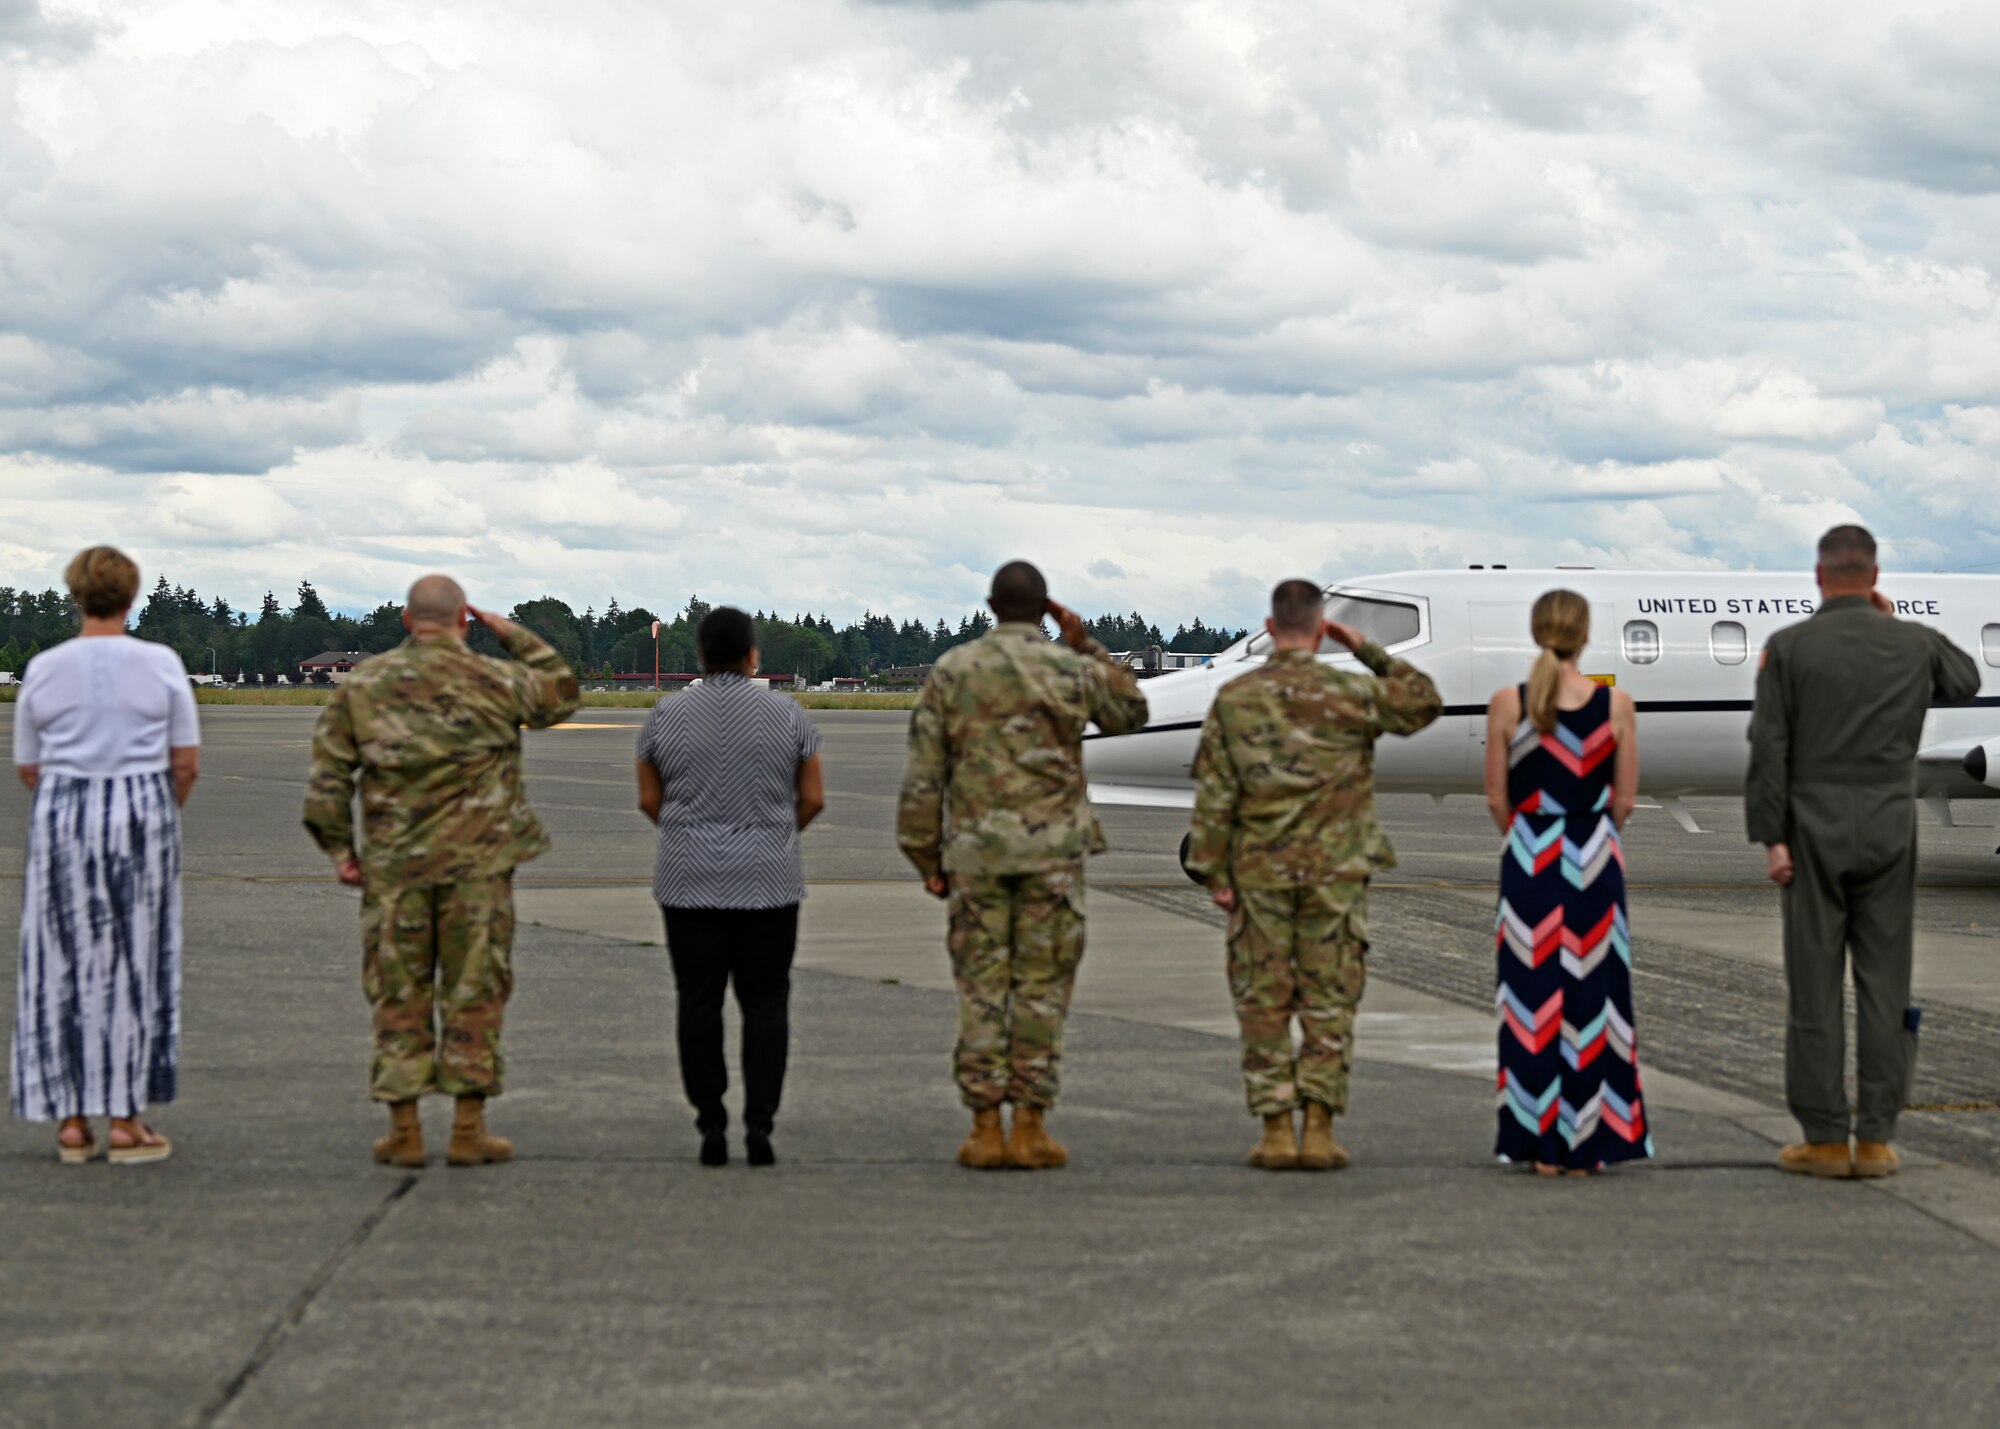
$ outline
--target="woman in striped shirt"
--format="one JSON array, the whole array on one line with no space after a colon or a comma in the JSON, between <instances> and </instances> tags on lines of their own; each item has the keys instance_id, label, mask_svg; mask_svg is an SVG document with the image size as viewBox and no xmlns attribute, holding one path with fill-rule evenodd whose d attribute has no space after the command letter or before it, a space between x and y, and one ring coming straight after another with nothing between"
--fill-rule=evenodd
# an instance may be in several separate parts
<instances>
[{"instance_id":1,"label":"woman in striped shirt","mask_svg":"<svg viewBox=\"0 0 2000 1429\"><path fill-rule=\"evenodd\" d=\"M696 634L705 680L695 688L660 700L643 731L638 750L639 806L659 831L653 895L661 905L677 993L677 1038L684 1089L697 1114L701 1164L720 1167L727 1159L722 1009L726 989L733 983L741 1014L746 1156L752 1166L774 1164L770 1136L782 1089L787 1052L789 979L804 888L799 834L824 807L818 733L800 704L751 680L758 664L753 621L739 609L720 607L703 617Z\"/></svg>"}]
</instances>

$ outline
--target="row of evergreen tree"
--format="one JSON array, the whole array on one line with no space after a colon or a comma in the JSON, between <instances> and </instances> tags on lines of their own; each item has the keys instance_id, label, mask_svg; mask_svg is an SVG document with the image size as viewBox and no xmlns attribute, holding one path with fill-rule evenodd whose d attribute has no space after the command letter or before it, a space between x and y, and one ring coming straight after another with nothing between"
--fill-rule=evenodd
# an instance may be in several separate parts
<instances>
[{"instance_id":1,"label":"row of evergreen tree","mask_svg":"<svg viewBox=\"0 0 2000 1429\"><path fill-rule=\"evenodd\" d=\"M327 651L380 652L404 637L400 604L385 603L358 617L330 611L309 581L301 583L289 610L269 591L255 613L168 583L162 576L140 609L132 633L174 647L191 673L288 672ZM826 615L758 613L757 620L763 668L816 681L837 677L863 677L891 668L922 665L991 628L991 617L982 611L928 625L872 613L839 628ZM545 597L516 606L510 617L543 635L577 669L588 674L651 673L654 663L653 622L659 620L659 668L665 673L697 670L694 628L712 606L696 597L671 616L610 601L601 613L591 606L580 615L560 599ZM34 654L76 633L75 607L65 594L0 586L0 670L20 671ZM1193 620L1168 636L1136 612L1090 620L1091 633L1112 650L1142 650L1152 645L1179 652L1214 653L1239 639L1243 633Z\"/></svg>"}]
</instances>

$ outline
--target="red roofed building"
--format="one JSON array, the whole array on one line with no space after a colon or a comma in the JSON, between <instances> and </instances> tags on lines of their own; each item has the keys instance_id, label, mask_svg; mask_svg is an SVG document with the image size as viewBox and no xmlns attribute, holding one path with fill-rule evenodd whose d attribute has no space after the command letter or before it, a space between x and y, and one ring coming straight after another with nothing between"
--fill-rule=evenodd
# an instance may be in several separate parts
<instances>
[{"instance_id":1,"label":"red roofed building","mask_svg":"<svg viewBox=\"0 0 2000 1429\"><path fill-rule=\"evenodd\" d=\"M361 662L369 658L369 652L344 651L326 651L300 663L300 670L308 676L324 671L337 682Z\"/></svg>"}]
</instances>

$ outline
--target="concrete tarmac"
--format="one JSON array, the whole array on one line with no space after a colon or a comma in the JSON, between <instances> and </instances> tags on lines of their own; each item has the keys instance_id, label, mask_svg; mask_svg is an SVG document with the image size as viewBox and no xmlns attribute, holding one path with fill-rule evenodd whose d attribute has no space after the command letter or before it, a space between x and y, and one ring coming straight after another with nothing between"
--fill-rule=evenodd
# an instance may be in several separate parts
<instances>
[{"instance_id":1,"label":"concrete tarmac","mask_svg":"<svg viewBox=\"0 0 2000 1429\"><path fill-rule=\"evenodd\" d=\"M508 1025L509 1091L491 1114L521 1155L507 1168L443 1168L444 1104L428 1107L434 1164L417 1174L373 1166L354 895L335 886L296 822L312 711L208 708L205 776L186 821L189 925L182 1097L154 1117L178 1148L162 1167L57 1166L51 1128L11 1122L0 1144L0 1424L1211 1425L1270 1418L1484 1426L1587 1415L1637 1424L1991 1424L2000 1413L1992 1327L2000 1307L2000 1187L1992 1177L2000 966L1986 956L2000 903L1992 807L1924 831L1919 984L1928 1009L1910 1169L1887 1182L1807 1182L1769 1169L1783 1117L1775 901L1729 800L1696 804L1703 836L1643 810L1629 831L1640 1041L1660 1160L1587 1181L1546 1182L1492 1165L1491 905L1496 839L1476 801L1385 800L1404 866L1378 886L1345 1173L1269 1175L1241 1167L1256 1126L1243 1107L1216 927L1172 857L1185 819L1175 812L1105 810L1113 851L1092 865L1091 932L1054 1127L1074 1156L1063 1172L973 1174L949 1162L964 1125L946 1071L954 1021L939 907L914 886L890 837L903 717L823 712L830 810L806 838L809 878L777 1168L700 1169L674 1069L671 991L646 882L652 843L631 802L636 712L594 711L530 739L530 786L558 848L521 872L518 986ZM0 791L0 921L17 917L25 799Z\"/></svg>"}]
</instances>

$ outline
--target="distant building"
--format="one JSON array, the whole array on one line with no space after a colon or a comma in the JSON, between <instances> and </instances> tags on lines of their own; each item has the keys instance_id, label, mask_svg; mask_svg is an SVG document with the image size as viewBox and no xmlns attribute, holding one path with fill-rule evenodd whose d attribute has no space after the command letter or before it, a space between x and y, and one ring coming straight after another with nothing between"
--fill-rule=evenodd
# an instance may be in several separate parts
<instances>
[{"instance_id":1,"label":"distant building","mask_svg":"<svg viewBox=\"0 0 2000 1429\"><path fill-rule=\"evenodd\" d=\"M327 651L300 663L300 671L309 677L323 672L330 676L335 682L339 682L361 662L369 658L369 652L345 651Z\"/></svg>"},{"instance_id":2,"label":"distant building","mask_svg":"<svg viewBox=\"0 0 2000 1429\"><path fill-rule=\"evenodd\" d=\"M1142 677L1184 669L1197 668L1213 663L1214 654L1167 651L1155 646L1148 650L1120 652L1113 652L1112 659L1127 665Z\"/></svg>"}]
</instances>

